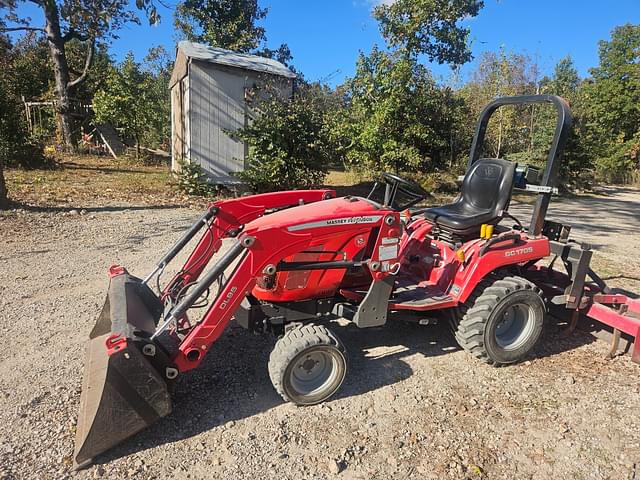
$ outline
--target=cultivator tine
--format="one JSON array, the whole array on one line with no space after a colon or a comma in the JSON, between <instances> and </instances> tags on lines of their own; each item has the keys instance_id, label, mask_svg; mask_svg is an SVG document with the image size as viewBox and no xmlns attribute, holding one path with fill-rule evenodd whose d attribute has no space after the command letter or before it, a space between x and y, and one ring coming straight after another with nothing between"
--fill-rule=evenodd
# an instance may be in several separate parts
<instances>
[{"instance_id":1,"label":"cultivator tine","mask_svg":"<svg viewBox=\"0 0 640 480\"><path fill-rule=\"evenodd\" d=\"M565 336L570 336L575 330L577 326L579 318L580 318L580 311L578 310L574 310L571 314L571 318L568 325L567 326L563 331L562 329L562 335Z\"/></svg>"},{"instance_id":2,"label":"cultivator tine","mask_svg":"<svg viewBox=\"0 0 640 480\"><path fill-rule=\"evenodd\" d=\"M608 353L608 358L612 359L616 357L618 353L619 346L621 335L621 331L615 328L614 327L611 345L610 349Z\"/></svg>"}]
</instances>

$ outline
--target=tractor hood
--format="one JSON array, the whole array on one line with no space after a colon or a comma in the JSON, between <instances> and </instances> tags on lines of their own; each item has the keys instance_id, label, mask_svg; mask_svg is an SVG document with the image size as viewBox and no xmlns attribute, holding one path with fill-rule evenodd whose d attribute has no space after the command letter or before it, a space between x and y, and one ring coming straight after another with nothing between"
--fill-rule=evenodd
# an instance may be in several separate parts
<instances>
[{"instance_id":1,"label":"tractor hood","mask_svg":"<svg viewBox=\"0 0 640 480\"><path fill-rule=\"evenodd\" d=\"M359 197L340 197L290 208L261 217L247 224L244 231L257 231L265 229L279 228L294 232L300 231L302 233L309 229L349 224L369 224L378 223L383 216L392 210L383 207L373 201Z\"/></svg>"}]
</instances>

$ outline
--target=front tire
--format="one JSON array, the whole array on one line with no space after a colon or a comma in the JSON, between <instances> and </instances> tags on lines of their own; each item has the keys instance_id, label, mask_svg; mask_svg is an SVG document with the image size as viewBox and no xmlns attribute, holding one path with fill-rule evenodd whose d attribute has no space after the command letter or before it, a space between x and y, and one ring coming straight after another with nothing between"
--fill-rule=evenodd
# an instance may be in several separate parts
<instances>
[{"instance_id":1,"label":"front tire","mask_svg":"<svg viewBox=\"0 0 640 480\"><path fill-rule=\"evenodd\" d=\"M514 363L523 359L535 346L542 332L546 308L540 289L531 282L521 277L513 276L506 276L492 281L485 281L479 285L465 305L466 311L459 322L455 334L456 339L460 346L480 360L490 365L499 366Z\"/></svg>"},{"instance_id":2,"label":"front tire","mask_svg":"<svg viewBox=\"0 0 640 480\"><path fill-rule=\"evenodd\" d=\"M322 326L309 324L290 330L281 338L277 342L270 356L268 367L271 380L274 387L284 400L300 405L311 405L323 402L335 393L341 385L346 375L347 365L345 348L338 338L328 329Z\"/></svg>"}]
</instances>

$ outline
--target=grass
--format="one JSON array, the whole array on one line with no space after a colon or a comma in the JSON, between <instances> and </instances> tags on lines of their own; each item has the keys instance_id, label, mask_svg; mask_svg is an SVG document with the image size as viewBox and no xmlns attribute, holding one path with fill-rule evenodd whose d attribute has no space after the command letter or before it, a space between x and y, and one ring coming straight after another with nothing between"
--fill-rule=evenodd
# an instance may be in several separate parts
<instances>
[{"instance_id":1,"label":"grass","mask_svg":"<svg viewBox=\"0 0 640 480\"><path fill-rule=\"evenodd\" d=\"M10 198L14 203L41 207L56 206L83 206L91 204L120 203L132 203L153 204L174 203L179 198L168 165L157 165L149 166L130 158L123 158L116 160L110 157L78 155L63 157L51 168L25 170L12 168L6 169L5 174Z\"/></svg>"}]
</instances>

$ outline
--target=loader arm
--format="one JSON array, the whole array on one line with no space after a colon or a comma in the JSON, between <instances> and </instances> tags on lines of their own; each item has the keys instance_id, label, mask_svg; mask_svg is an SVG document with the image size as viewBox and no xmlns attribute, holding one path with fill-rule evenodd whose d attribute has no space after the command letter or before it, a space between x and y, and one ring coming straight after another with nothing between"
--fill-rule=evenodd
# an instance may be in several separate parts
<instances>
[{"instance_id":1,"label":"loader arm","mask_svg":"<svg viewBox=\"0 0 640 480\"><path fill-rule=\"evenodd\" d=\"M401 233L399 213L371 201L355 197L335 198L332 189L265 194L213 203L199 221L185 233L145 279L136 278L123 267L111 266L109 293L101 314L90 336L78 420L74 461L78 468L89 464L94 457L171 412L171 388L179 375L198 366L229 323L244 298L250 294L259 277L277 272L286 258L305 251L312 242L339 237L356 241L368 230L368 244L363 240L360 249L368 248L366 258L345 258L341 265L351 263L370 270L373 286L386 282L399 266L396 247ZM206 226L206 231L182 268L157 296L146 283L159 272ZM200 321L189 322L188 311L211 292L215 281L219 286L209 299L209 307ZM218 259L211 261L225 238L231 239L230 245ZM295 206L296 214L282 211Z\"/></svg>"},{"instance_id":2,"label":"loader arm","mask_svg":"<svg viewBox=\"0 0 640 480\"><path fill-rule=\"evenodd\" d=\"M182 322L186 323L187 300L201 294L203 282L196 281L213 256L221 247L223 238L237 237L247 223L272 212L335 197L334 190L300 190L265 194L213 202L204 214L157 263L152 271L143 280L130 275L124 267L114 266L109 268L110 285L106 301L89 337L76 435L74 462L76 469L90 464L93 457L171 412L170 390L179 371L165 345L154 342L156 326L167 307ZM185 264L163 290L159 286L159 277L164 269L206 225L206 230ZM226 261L233 260L228 252L204 279L211 277L212 273L224 271ZM156 296L147 283L157 275L160 297ZM176 361L184 362L184 355L178 354ZM229 318L224 316L218 322L228 323Z\"/></svg>"},{"instance_id":3,"label":"loader arm","mask_svg":"<svg viewBox=\"0 0 640 480\"><path fill-rule=\"evenodd\" d=\"M161 299L165 302L169 297L174 301L184 286L189 284L197 279L211 259L220 249L223 239L237 237L245 225L253 220L271 212L328 199L336 197L335 190L300 190L268 193L217 201L209 205L207 214L198 222L201 227L206 225L206 231L181 269L162 290ZM164 266L161 261L157 267L161 270Z\"/></svg>"},{"instance_id":4,"label":"loader arm","mask_svg":"<svg viewBox=\"0 0 640 480\"><path fill-rule=\"evenodd\" d=\"M291 225L285 228L280 226L247 228L239 237L220 261L221 265L213 266L190 292L171 312L169 316L156 332L161 331L172 323L178 322L188 309L219 277L221 273L221 267L229 266L234 261L238 261L201 321L192 328L180 344L179 350L172 358L172 362L181 373L197 367L203 359L206 353L223 332L244 298L251 293L258 277L269 271L275 271L283 259L306 249L319 235L336 236L352 231L355 225L351 223L330 223L332 219L328 219L327 224L321 227L310 227L304 230L297 230L297 225ZM375 282L383 282L396 268L396 259L381 258L380 254L384 239L398 238L400 234L399 223L399 215L395 212L387 211L377 217L369 226L378 231L371 257L365 260L365 264L371 272Z\"/></svg>"}]
</instances>

